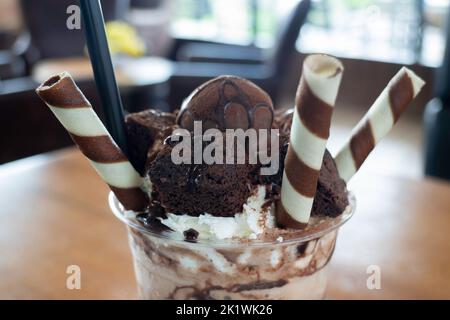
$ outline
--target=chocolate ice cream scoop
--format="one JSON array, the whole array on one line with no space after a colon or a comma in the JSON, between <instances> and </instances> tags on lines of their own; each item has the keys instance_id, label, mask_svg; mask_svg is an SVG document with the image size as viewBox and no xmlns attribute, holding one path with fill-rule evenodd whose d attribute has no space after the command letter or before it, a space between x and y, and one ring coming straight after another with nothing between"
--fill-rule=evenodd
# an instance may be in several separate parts
<instances>
[{"instance_id":1,"label":"chocolate ice cream scoop","mask_svg":"<svg viewBox=\"0 0 450 320\"><path fill-rule=\"evenodd\" d=\"M221 130L230 129L241 129L245 130L249 128L262 129L267 129L271 128L274 114L273 109L273 104L268 94L255 84L245 79L233 76L220 76L205 83L193 91L193 93L184 101L177 119L177 123L183 128L193 131L194 125L194 121L202 121L202 127L204 131L210 128L217 128Z\"/></svg>"}]
</instances>

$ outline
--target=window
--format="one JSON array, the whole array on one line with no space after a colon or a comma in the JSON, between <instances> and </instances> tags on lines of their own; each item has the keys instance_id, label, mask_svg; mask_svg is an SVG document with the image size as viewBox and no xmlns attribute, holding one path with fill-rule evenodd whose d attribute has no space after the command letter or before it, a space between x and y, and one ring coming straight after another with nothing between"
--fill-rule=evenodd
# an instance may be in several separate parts
<instances>
[{"instance_id":1,"label":"window","mask_svg":"<svg viewBox=\"0 0 450 320\"><path fill-rule=\"evenodd\" d=\"M426 65L437 66L441 63L445 42L444 24L450 0L315 0L309 16L309 23L303 28L298 47L304 52L327 52L339 56L396 62L409 64L418 62Z\"/></svg>"},{"instance_id":2,"label":"window","mask_svg":"<svg viewBox=\"0 0 450 320\"><path fill-rule=\"evenodd\" d=\"M343 57L388 61L408 64L417 62L432 66L440 66L445 44L445 23L450 0L312 0L312 7L308 16L308 21L303 28L297 46L301 52L324 52ZM240 44L252 44L262 47L270 47L276 39L278 20L283 19L297 2L297 0L175 0L176 16L173 25L173 31L176 36Z\"/></svg>"},{"instance_id":3,"label":"window","mask_svg":"<svg viewBox=\"0 0 450 320\"><path fill-rule=\"evenodd\" d=\"M283 17L298 0L285 0L281 1L271 0L175 0L176 16L173 25L173 33L177 36L185 38L192 38L238 44L253 44L262 47L268 47L272 45L276 34L278 17Z\"/></svg>"}]
</instances>

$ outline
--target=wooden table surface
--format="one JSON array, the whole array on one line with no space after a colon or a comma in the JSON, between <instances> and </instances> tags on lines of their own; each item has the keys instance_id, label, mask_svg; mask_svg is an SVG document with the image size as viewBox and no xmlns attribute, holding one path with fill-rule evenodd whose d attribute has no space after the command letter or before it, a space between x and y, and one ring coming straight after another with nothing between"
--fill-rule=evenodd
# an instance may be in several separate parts
<instances>
[{"instance_id":1,"label":"wooden table surface","mask_svg":"<svg viewBox=\"0 0 450 320\"><path fill-rule=\"evenodd\" d=\"M136 299L136 289L125 227L110 213L106 201L108 189L76 149L69 149L58 152L34 157L0 167L0 299ZM433 180L413 180L371 174L363 170L349 185L356 195L358 204L355 216L341 229L335 253L330 266L330 277L327 297L333 299L366 299L450 298L450 184ZM67 268L71 265L78 265L81 269L81 290L66 289ZM367 289L368 267L374 265L381 271L381 289Z\"/></svg>"}]
</instances>

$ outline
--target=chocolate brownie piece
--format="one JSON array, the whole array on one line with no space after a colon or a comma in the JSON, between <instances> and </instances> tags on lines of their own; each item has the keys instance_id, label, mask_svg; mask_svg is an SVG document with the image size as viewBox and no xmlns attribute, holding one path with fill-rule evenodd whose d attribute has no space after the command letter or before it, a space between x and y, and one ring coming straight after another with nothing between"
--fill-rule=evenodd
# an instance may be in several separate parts
<instances>
[{"instance_id":1,"label":"chocolate brownie piece","mask_svg":"<svg viewBox=\"0 0 450 320\"><path fill-rule=\"evenodd\" d=\"M128 152L130 161L136 169L143 176L145 172L146 165L155 158L157 152L166 137L170 135L174 129L175 125L176 113L167 113L157 110L150 109L141 112L128 114L125 118L127 133L128 146L129 148Z\"/></svg>"},{"instance_id":2,"label":"chocolate brownie piece","mask_svg":"<svg viewBox=\"0 0 450 320\"><path fill-rule=\"evenodd\" d=\"M276 110L272 128L277 129L279 129L280 133L280 135L285 135L289 136L290 134L292 124L293 114L294 108L289 108L291 109L286 109Z\"/></svg>"},{"instance_id":3,"label":"chocolate brownie piece","mask_svg":"<svg viewBox=\"0 0 450 320\"><path fill-rule=\"evenodd\" d=\"M341 214L348 205L348 195L345 182L339 176L335 162L330 153L327 150L324 155L322 166L318 181L317 190L313 204L312 215L323 215L335 217Z\"/></svg>"},{"instance_id":4,"label":"chocolate brownie piece","mask_svg":"<svg viewBox=\"0 0 450 320\"><path fill-rule=\"evenodd\" d=\"M339 176L335 162L328 150L326 150L324 155L317 186L317 191L315 197L311 214L314 215L322 215L335 217L342 213L348 204L348 196L345 182ZM289 143L289 137L284 134L280 135L280 149L279 153L280 157L280 164L278 172L274 175L266 176L260 176L256 179L260 183L268 185L268 196L275 200L279 199L282 182L284 163Z\"/></svg>"},{"instance_id":5,"label":"chocolate brownie piece","mask_svg":"<svg viewBox=\"0 0 450 320\"><path fill-rule=\"evenodd\" d=\"M277 173L272 175L259 175L259 170L256 171L257 177L253 179L256 183L265 184L272 184L281 187L283 173L284 167L284 160L286 156L289 143L289 135L281 133L279 136L279 150L274 151L278 154L279 167ZM269 164L265 166L269 166Z\"/></svg>"},{"instance_id":6,"label":"chocolate brownie piece","mask_svg":"<svg viewBox=\"0 0 450 320\"><path fill-rule=\"evenodd\" d=\"M177 214L186 214L194 216L204 213L208 213L212 215L226 217L233 216L237 213L242 212L243 205L251 194L250 172L254 169L255 165L241 164L176 164L172 161L171 152L176 143L169 142L169 138L149 167L149 174L154 190L158 193L161 204L167 211Z\"/></svg>"}]
</instances>

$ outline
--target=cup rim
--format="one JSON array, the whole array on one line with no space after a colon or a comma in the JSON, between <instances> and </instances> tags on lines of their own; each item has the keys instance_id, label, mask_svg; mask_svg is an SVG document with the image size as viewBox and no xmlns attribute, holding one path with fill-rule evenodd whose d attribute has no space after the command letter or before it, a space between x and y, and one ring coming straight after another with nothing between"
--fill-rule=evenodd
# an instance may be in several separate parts
<instances>
[{"instance_id":1,"label":"cup rim","mask_svg":"<svg viewBox=\"0 0 450 320\"><path fill-rule=\"evenodd\" d=\"M137 230L148 236L162 240L168 243L175 243L192 246L222 248L239 247L243 246L250 247L258 247L272 245L285 245L295 243L302 243L319 238L339 228L344 224L352 217L356 210L356 199L352 191L348 191L348 196L349 204L340 216L335 218L332 222L327 225L324 222L324 227L320 228L316 231L305 231L304 234L300 231L298 236L288 238L281 241L275 240L255 240L247 239L240 241L229 239L221 239L217 240L205 239L198 239L194 242L186 241L182 235L178 233L169 231L159 232L155 232L146 228L137 221L126 217L124 213L129 212L131 216L133 211L125 210L112 192L109 192L108 199L108 203L111 210L116 217L131 229ZM318 225L323 222L319 222Z\"/></svg>"}]
</instances>

